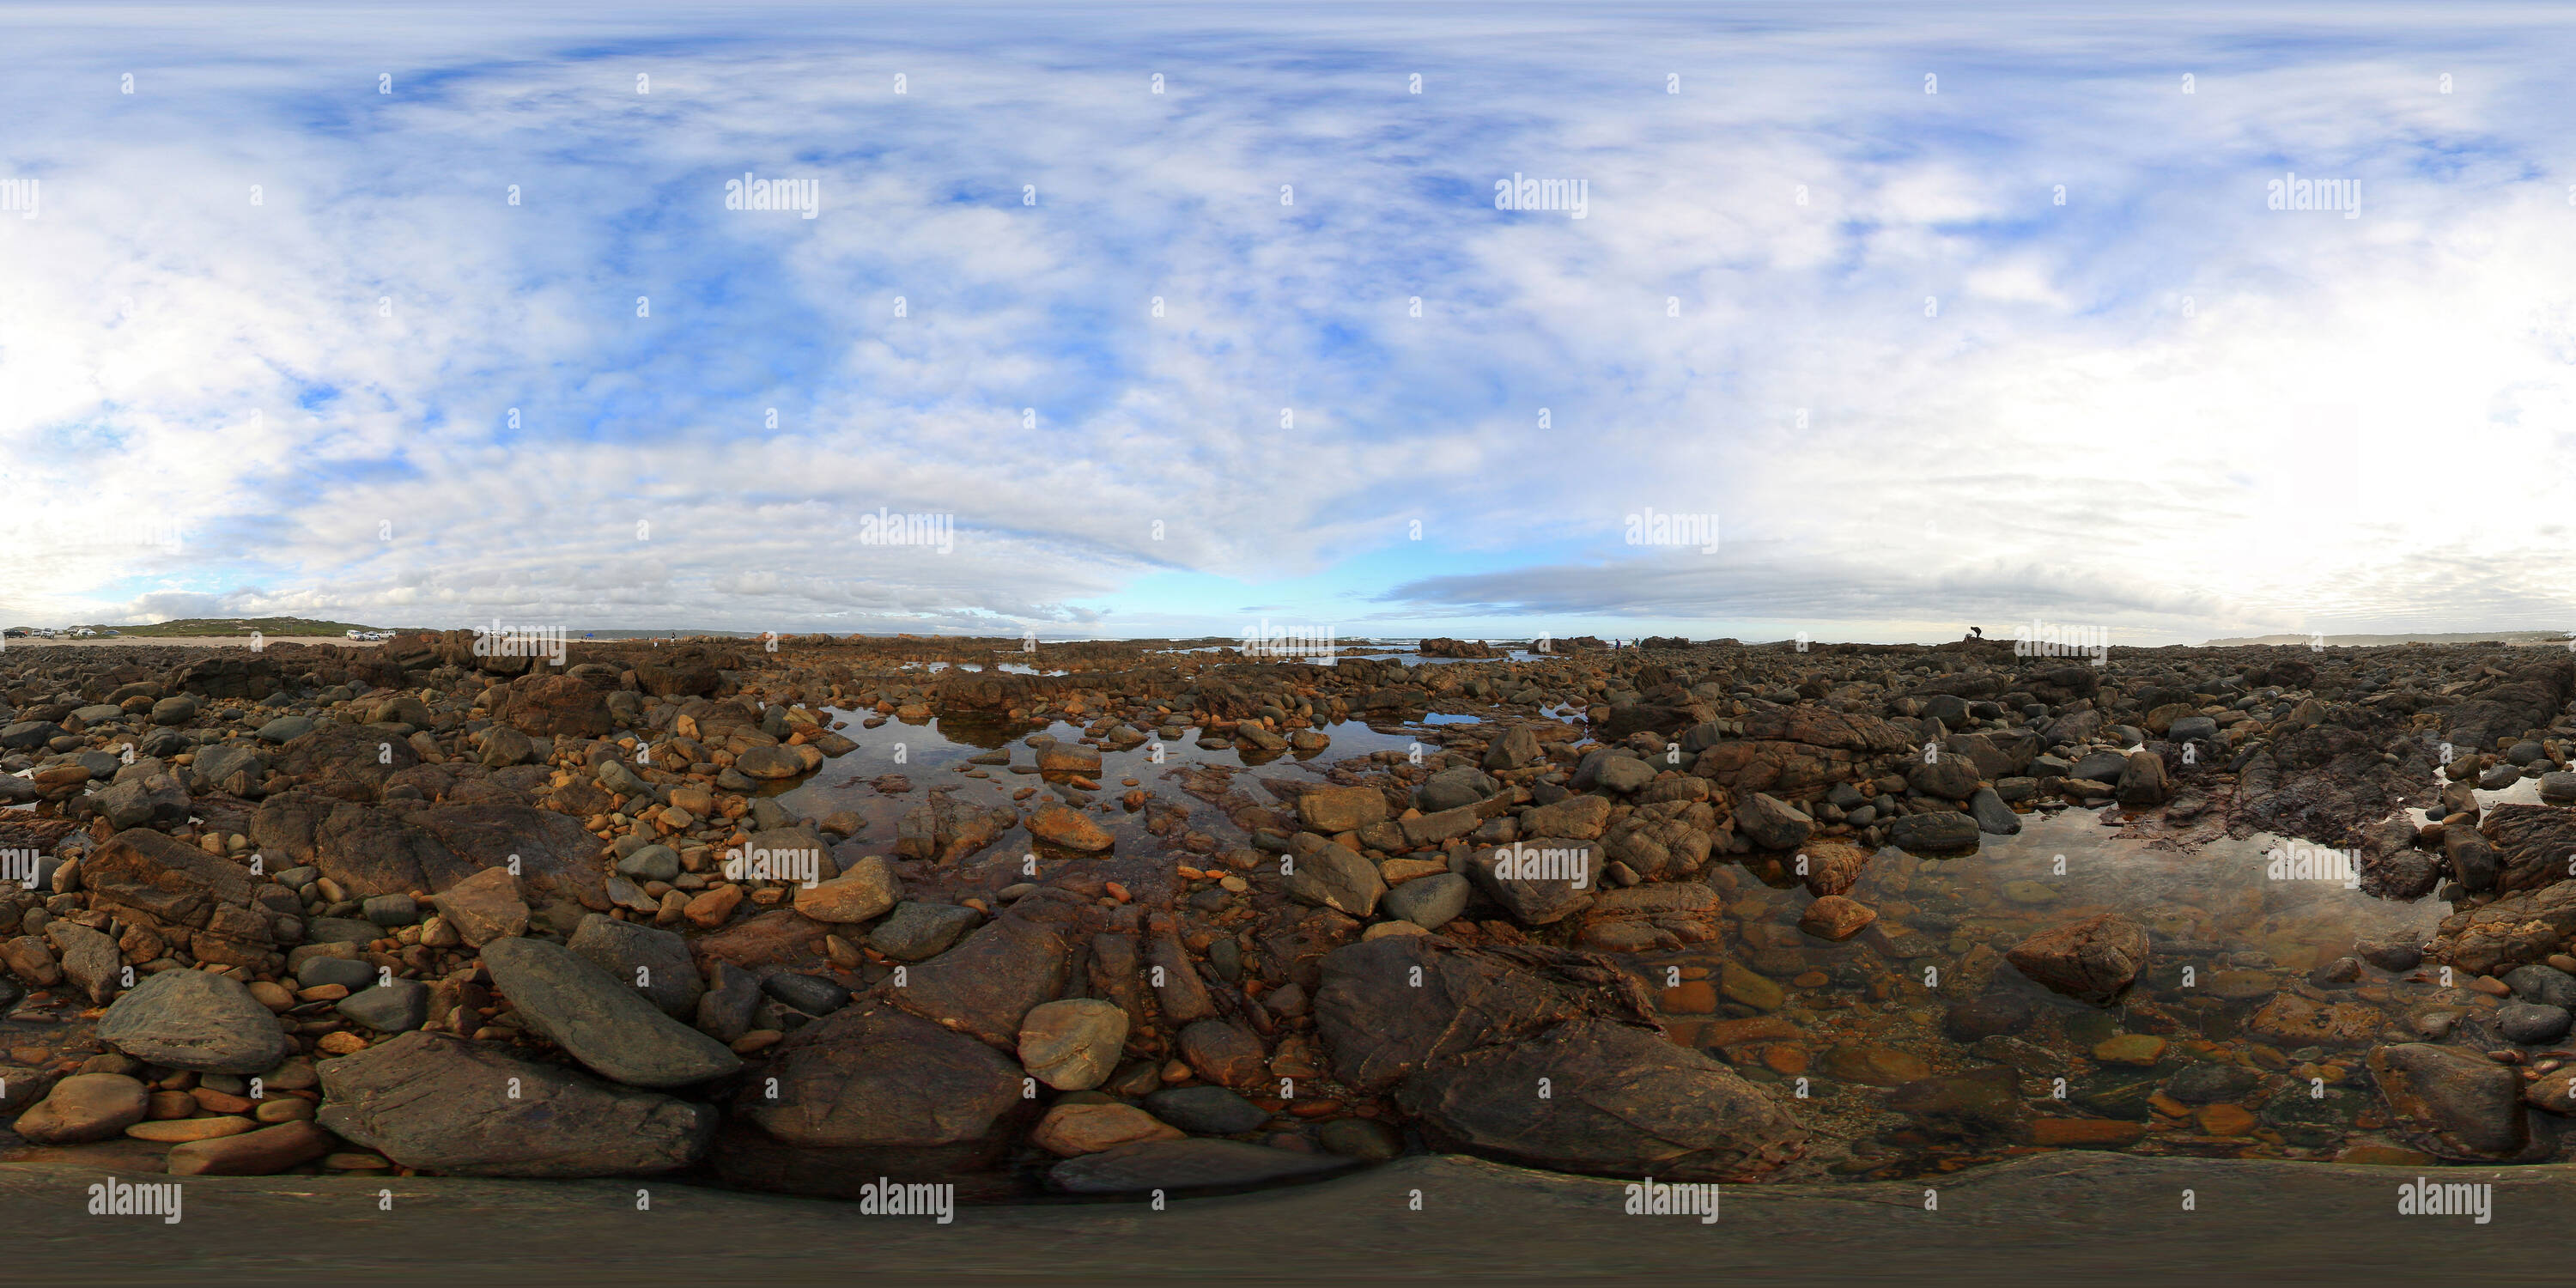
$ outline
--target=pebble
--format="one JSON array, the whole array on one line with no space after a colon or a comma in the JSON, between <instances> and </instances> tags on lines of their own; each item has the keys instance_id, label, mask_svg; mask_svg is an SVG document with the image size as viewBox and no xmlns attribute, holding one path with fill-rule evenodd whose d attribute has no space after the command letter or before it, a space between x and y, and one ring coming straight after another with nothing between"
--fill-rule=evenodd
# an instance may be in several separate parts
<instances>
[{"instance_id":1,"label":"pebble","mask_svg":"<svg viewBox=\"0 0 2576 1288\"><path fill-rule=\"evenodd\" d=\"M182 1143L238 1134L256 1129L258 1125L252 1118L239 1116L221 1116L144 1122L127 1127L124 1132L128 1137L160 1143Z\"/></svg>"}]
</instances>

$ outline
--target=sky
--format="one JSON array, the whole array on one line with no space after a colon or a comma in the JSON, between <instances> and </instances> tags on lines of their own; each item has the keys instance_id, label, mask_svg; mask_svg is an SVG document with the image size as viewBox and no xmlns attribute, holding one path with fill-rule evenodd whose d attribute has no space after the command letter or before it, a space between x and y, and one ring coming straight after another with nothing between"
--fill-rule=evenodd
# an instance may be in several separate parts
<instances>
[{"instance_id":1,"label":"sky","mask_svg":"<svg viewBox=\"0 0 2576 1288\"><path fill-rule=\"evenodd\" d=\"M393 625L1139 636L1679 635L1903 641L2074 627L2136 645L2263 633L2576 629L2576 98L2564 90L2576 24L2546 5L960 5L111 5L0 5L0 621L46 625L285 615ZM744 181L797 209L727 208Z\"/></svg>"}]
</instances>

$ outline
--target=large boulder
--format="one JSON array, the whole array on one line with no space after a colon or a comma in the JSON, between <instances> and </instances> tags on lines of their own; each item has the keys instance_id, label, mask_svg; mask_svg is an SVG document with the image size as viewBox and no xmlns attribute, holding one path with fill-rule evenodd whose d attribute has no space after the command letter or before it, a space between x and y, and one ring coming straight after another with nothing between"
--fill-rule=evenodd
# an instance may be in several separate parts
<instances>
[{"instance_id":1,"label":"large boulder","mask_svg":"<svg viewBox=\"0 0 2576 1288\"><path fill-rule=\"evenodd\" d=\"M1480 889L1524 925L1548 925L1581 912L1592 904L1598 891L1601 869L1599 846L1593 842L1561 837L1537 837L1470 854L1467 874Z\"/></svg>"},{"instance_id":2,"label":"large boulder","mask_svg":"<svg viewBox=\"0 0 2576 1288\"><path fill-rule=\"evenodd\" d=\"M910 809L898 820L896 850L898 857L929 860L946 865L973 856L1020 822L1016 812L1007 808L984 808L955 800L942 793L934 793L929 800Z\"/></svg>"},{"instance_id":3,"label":"large boulder","mask_svg":"<svg viewBox=\"0 0 2576 1288\"><path fill-rule=\"evenodd\" d=\"M1814 828L1813 819L1806 813L1764 792L1739 792L1734 812L1735 828L1756 846L1769 850L1794 850L1808 839Z\"/></svg>"},{"instance_id":4,"label":"large boulder","mask_svg":"<svg viewBox=\"0 0 2576 1288\"><path fill-rule=\"evenodd\" d=\"M1917 759L1908 766L1906 775L1909 785L1922 794L1955 802L1964 800L1977 791L1980 777L1974 762L1968 758L1954 755L1938 757L1929 762Z\"/></svg>"},{"instance_id":5,"label":"large boulder","mask_svg":"<svg viewBox=\"0 0 2576 1288\"><path fill-rule=\"evenodd\" d=\"M1899 816L1889 826L1889 843L1908 852L1943 853L1968 849L1978 844L1980 829L1976 820L1970 815L1953 810Z\"/></svg>"},{"instance_id":6,"label":"large boulder","mask_svg":"<svg viewBox=\"0 0 2576 1288\"><path fill-rule=\"evenodd\" d=\"M406 820L423 828L469 867L457 879L481 869L513 866L528 891L568 898L593 911L606 911L611 905L606 892L600 841L581 826L581 821L550 811L519 804L481 802L440 805L408 814ZM448 882L434 878L426 887L434 892L445 889Z\"/></svg>"},{"instance_id":7,"label":"large boulder","mask_svg":"<svg viewBox=\"0 0 2576 1288\"><path fill-rule=\"evenodd\" d=\"M2417 847L2418 828L2402 816L2364 829L2358 864L2359 887L2377 898L2411 901L2433 892L2441 879L2441 862L2431 854Z\"/></svg>"},{"instance_id":8,"label":"large boulder","mask_svg":"<svg viewBox=\"0 0 2576 1288\"><path fill-rule=\"evenodd\" d=\"M616 726L603 693L574 676L558 673L535 673L510 681L502 707L494 713L498 720L529 735L595 738L611 733Z\"/></svg>"},{"instance_id":9,"label":"large boulder","mask_svg":"<svg viewBox=\"0 0 2576 1288\"><path fill-rule=\"evenodd\" d=\"M561 1067L516 1060L492 1046L441 1034L413 1032L318 1066L325 1098L317 1118L321 1125L402 1165L454 1175L557 1178L662 1173L689 1167L703 1155L717 1125L715 1110L662 1095L605 1083Z\"/></svg>"},{"instance_id":10,"label":"large boulder","mask_svg":"<svg viewBox=\"0 0 2576 1288\"><path fill-rule=\"evenodd\" d=\"M206 971L174 969L147 976L111 1004L98 1024L99 1039L150 1065L209 1073L248 1075L265 1073L295 1051L294 1042L280 1030L277 1018L236 979Z\"/></svg>"},{"instance_id":11,"label":"large boulder","mask_svg":"<svg viewBox=\"0 0 2576 1288\"><path fill-rule=\"evenodd\" d=\"M584 916L566 947L618 979L627 982L665 1013L683 1021L693 1018L705 987L687 941L675 932L595 913Z\"/></svg>"},{"instance_id":12,"label":"large boulder","mask_svg":"<svg viewBox=\"0 0 2576 1288\"><path fill-rule=\"evenodd\" d=\"M505 868L491 868L453 884L432 898L438 912L469 946L478 948L496 939L513 937L526 933L531 913L518 889L517 879Z\"/></svg>"},{"instance_id":13,"label":"large boulder","mask_svg":"<svg viewBox=\"0 0 2576 1288\"><path fill-rule=\"evenodd\" d=\"M394 774L422 763L417 752L406 739L382 729L333 723L317 726L284 742L272 757L275 768L309 792L350 801L380 800L384 785Z\"/></svg>"},{"instance_id":14,"label":"large boulder","mask_svg":"<svg viewBox=\"0 0 2576 1288\"><path fill-rule=\"evenodd\" d=\"M634 668L637 685L643 692L656 697L680 697L713 695L721 684L721 672L700 658L675 655L667 664L642 664Z\"/></svg>"},{"instance_id":15,"label":"large boulder","mask_svg":"<svg viewBox=\"0 0 2576 1288\"><path fill-rule=\"evenodd\" d=\"M956 1173L994 1167L1003 1160L1017 1122L1036 1102L1023 1099L1020 1066L978 1040L871 999L859 1001L799 1030L772 1050L767 1064L743 1080L712 1160L717 1173L729 1183L755 1189L849 1198L884 1175L899 1180L957 1180Z\"/></svg>"},{"instance_id":16,"label":"large boulder","mask_svg":"<svg viewBox=\"0 0 2576 1288\"><path fill-rule=\"evenodd\" d=\"M266 966L276 946L272 918L253 906L262 891L241 862L214 856L155 830L133 829L116 833L100 844L82 864L82 880L93 907L127 915L126 920L162 926L166 938L183 938L196 960L256 969Z\"/></svg>"},{"instance_id":17,"label":"large boulder","mask_svg":"<svg viewBox=\"0 0 2576 1288\"><path fill-rule=\"evenodd\" d=\"M1711 742L1695 728L1684 739L1685 750L1704 745L1691 771L1738 792L1765 792L1784 798L1809 799L1836 784L1863 777L1863 763L1911 747L1908 736L1884 719L1802 704L1759 709L1742 718L1743 736Z\"/></svg>"},{"instance_id":18,"label":"large boulder","mask_svg":"<svg viewBox=\"0 0 2576 1288\"><path fill-rule=\"evenodd\" d=\"M1348 832L1386 820L1388 813L1385 797L1374 787L1364 786L1318 788L1301 795L1296 802L1300 822L1308 830L1329 834Z\"/></svg>"},{"instance_id":19,"label":"large boulder","mask_svg":"<svg viewBox=\"0 0 2576 1288\"><path fill-rule=\"evenodd\" d=\"M1294 853L1287 859L1290 869L1281 886L1290 898L1307 905L1329 907L1355 917L1366 918L1372 914L1387 888L1377 868L1356 852L1310 833L1299 833Z\"/></svg>"},{"instance_id":20,"label":"large boulder","mask_svg":"<svg viewBox=\"0 0 2576 1288\"><path fill-rule=\"evenodd\" d=\"M2516 1160L2534 1147L2522 1102L2522 1081L2512 1067L2494 1062L2478 1051L2419 1042L2374 1048L2368 1065L2393 1117L2417 1146L2446 1159L2487 1162Z\"/></svg>"},{"instance_id":21,"label":"large boulder","mask_svg":"<svg viewBox=\"0 0 2576 1288\"><path fill-rule=\"evenodd\" d=\"M541 940L523 938L494 941L482 950L495 986L516 1008L522 1021L598 1074L630 1085L661 1088L690 1085L736 1071L742 1062L721 1044L665 1015L630 979L617 978L568 948Z\"/></svg>"},{"instance_id":22,"label":"large boulder","mask_svg":"<svg viewBox=\"0 0 2576 1288\"><path fill-rule=\"evenodd\" d=\"M1875 856L1875 851L1842 840L1826 840L1809 845L1797 857L1792 872L1817 897L1843 895L1855 885L1865 867Z\"/></svg>"},{"instance_id":23,"label":"large boulder","mask_svg":"<svg viewBox=\"0 0 2576 1288\"><path fill-rule=\"evenodd\" d=\"M1652 1009L1643 989L1602 955L1536 946L1476 950L1436 936L1395 936L1345 946L1323 956L1314 1005L1316 1025L1338 1080L1358 1091L1380 1093L1429 1064L1488 1047L1513 1044L1565 1022L1597 1016L1647 1023Z\"/></svg>"},{"instance_id":24,"label":"large boulder","mask_svg":"<svg viewBox=\"0 0 2576 1288\"><path fill-rule=\"evenodd\" d=\"M2167 770L2161 757L2153 751L2141 749L2128 755L2117 784L2117 798L2122 804L2137 807L2149 807L2162 804L2171 791Z\"/></svg>"},{"instance_id":25,"label":"large boulder","mask_svg":"<svg viewBox=\"0 0 2576 1288\"><path fill-rule=\"evenodd\" d=\"M363 803L342 802L333 805L313 828L310 854L296 856L313 864L356 897L446 889L480 870L456 855L432 833L393 810ZM311 798L298 792L269 798L253 816L255 830L261 838L290 836Z\"/></svg>"},{"instance_id":26,"label":"large boulder","mask_svg":"<svg viewBox=\"0 0 2576 1288\"><path fill-rule=\"evenodd\" d=\"M123 971L117 940L77 922L58 920L46 925L45 933L56 953L64 976L94 1004L106 1005L122 985Z\"/></svg>"},{"instance_id":27,"label":"large boulder","mask_svg":"<svg viewBox=\"0 0 2576 1288\"><path fill-rule=\"evenodd\" d=\"M1040 918L1079 910L1054 899L1027 897L941 955L910 967L904 986L884 985L883 994L899 1007L1003 1048L1014 1045L1029 1010L1062 994L1071 969L1071 944L1063 924Z\"/></svg>"},{"instance_id":28,"label":"large boulder","mask_svg":"<svg viewBox=\"0 0 2576 1288\"><path fill-rule=\"evenodd\" d=\"M42 1145L75 1144L111 1139L144 1118L149 1106L149 1089L140 1081L122 1074L99 1073L68 1076L55 1083L47 1097L18 1118L12 1129L27 1142Z\"/></svg>"},{"instance_id":29,"label":"large boulder","mask_svg":"<svg viewBox=\"0 0 2576 1288\"><path fill-rule=\"evenodd\" d=\"M277 690L279 670L277 659L263 656L227 653L192 662L172 673L163 686L168 690L195 693L213 699L231 698L253 700L265 697Z\"/></svg>"},{"instance_id":30,"label":"large boulder","mask_svg":"<svg viewBox=\"0 0 2576 1288\"><path fill-rule=\"evenodd\" d=\"M2056 992L2088 1002L2107 1005L2125 992L2144 968L2149 956L2149 939L2145 928L2116 914L2106 913L2085 920L2038 933L2008 951L2006 959L2026 976Z\"/></svg>"},{"instance_id":31,"label":"large boulder","mask_svg":"<svg viewBox=\"0 0 2576 1288\"><path fill-rule=\"evenodd\" d=\"M2497 865L2495 888L2507 892L2535 889L2570 878L2568 857L2576 854L2576 808L2548 805L2500 804L2490 807L2477 823L2477 830L2492 846ZM2446 845L2452 828L2444 828Z\"/></svg>"},{"instance_id":32,"label":"large boulder","mask_svg":"<svg viewBox=\"0 0 2576 1288\"><path fill-rule=\"evenodd\" d=\"M2503 974L2515 967L2537 962L2560 950L2576 932L2576 882L2561 882L2530 890L2513 893L2470 911L2456 913L2440 922L2428 959L2477 974Z\"/></svg>"},{"instance_id":33,"label":"large boulder","mask_svg":"<svg viewBox=\"0 0 2576 1288\"><path fill-rule=\"evenodd\" d=\"M1116 1067L1129 1027L1129 1014L1115 1002L1091 998L1054 1000L1033 1008L1025 1018L1017 1039L1017 1053L1023 1068L1049 1086L1062 1090L1085 1090L1099 1086Z\"/></svg>"},{"instance_id":34,"label":"large boulder","mask_svg":"<svg viewBox=\"0 0 2576 1288\"><path fill-rule=\"evenodd\" d=\"M193 806L188 791L177 776L165 772L126 778L92 795L90 802L112 827L123 829L170 826L187 822Z\"/></svg>"},{"instance_id":35,"label":"large boulder","mask_svg":"<svg viewBox=\"0 0 2576 1288\"><path fill-rule=\"evenodd\" d=\"M1468 879L1453 873L1443 872L1392 887L1379 902L1378 912L1434 931L1463 914L1474 891Z\"/></svg>"},{"instance_id":36,"label":"large boulder","mask_svg":"<svg viewBox=\"0 0 2576 1288\"><path fill-rule=\"evenodd\" d=\"M1430 775L1415 791L1415 803L1424 814L1433 814L1477 804L1495 796L1501 786L1482 771L1471 766L1456 766Z\"/></svg>"},{"instance_id":37,"label":"large boulder","mask_svg":"<svg viewBox=\"0 0 2576 1288\"><path fill-rule=\"evenodd\" d=\"M254 786L267 775L268 758L247 740L217 744L199 749L189 768L193 777L202 786L231 791L226 785L240 776L245 784Z\"/></svg>"},{"instance_id":38,"label":"large boulder","mask_svg":"<svg viewBox=\"0 0 2576 1288\"><path fill-rule=\"evenodd\" d=\"M1431 1066L1407 1079L1395 1098L1435 1145L1534 1166L1605 1175L1656 1175L1679 1179L1744 1180L1769 1172L1800 1155L1807 1133L1772 1100L1720 1062L1672 1043L1652 1030L1593 1018L1558 1026L1532 1039L1478 1050Z\"/></svg>"}]
</instances>

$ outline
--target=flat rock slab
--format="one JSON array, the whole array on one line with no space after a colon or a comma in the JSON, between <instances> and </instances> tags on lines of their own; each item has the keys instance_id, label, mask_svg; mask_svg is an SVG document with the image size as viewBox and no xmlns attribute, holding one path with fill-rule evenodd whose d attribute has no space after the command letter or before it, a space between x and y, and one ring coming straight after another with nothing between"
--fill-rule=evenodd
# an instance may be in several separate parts
<instances>
[{"instance_id":1,"label":"flat rock slab","mask_svg":"<svg viewBox=\"0 0 2576 1288\"><path fill-rule=\"evenodd\" d=\"M405 1165L461 1176L578 1177L667 1172L691 1165L704 1153L716 1127L716 1111L660 1094L615 1086L563 1068L516 1060L487 1045L442 1034L414 1032L319 1066L326 1099L317 1117L322 1126Z\"/></svg>"},{"instance_id":2,"label":"flat rock slab","mask_svg":"<svg viewBox=\"0 0 2576 1288\"><path fill-rule=\"evenodd\" d=\"M530 1026L598 1074L629 1085L659 1088L689 1085L734 1072L742 1062L721 1044L665 1015L641 990L564 947L546 941L522 938L497 941L484 947L483 958L496 986Z\"/></svg>"},{"instance_id":3,"label":"flat rock slab","mask_svg":"<svg viewBox=\"0 0 2576 1288\"><path fill-rule=\"evenodd\" d=\"M249 1075L263 1074L294 1052L293 1042L280 1030L275 1016L251 994L247 986L228 977L197 970L168 970L146 977L109 1007L98 1029L100 1039L145 1063L201 1072Z\"/></svg>"}]
</instances>

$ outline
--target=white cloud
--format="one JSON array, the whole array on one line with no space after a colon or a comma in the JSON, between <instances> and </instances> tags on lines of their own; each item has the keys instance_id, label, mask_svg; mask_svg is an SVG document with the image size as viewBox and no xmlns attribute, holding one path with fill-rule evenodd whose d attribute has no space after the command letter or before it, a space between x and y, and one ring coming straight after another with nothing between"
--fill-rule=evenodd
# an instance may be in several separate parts
<instances>
[{"instance_id":1,"label":"white cloud","mask_svg":"<svg viewBox=\"0 0 2576 1288\"><path fill-rule=\"evenodd\" d=\"M170 606L443 624L501 615L595 625L1227 631L1267 584L1324 576L1394 633L1557 613L1566 624L1842 622L1857 636L2035 616L2099 618L2139 637L2186 638L2307 624L2556 625L2568 602L2572 211L2543 115L2562 38L2489 14L2320 30L2287 9L2027 23L1882 11L1836 26L1581 14L1481 30L1453 14L1137 13L1117 32L1042 14L1000 42L948 25L787 10L717 39L680 11L363 18L302 9L128 31L110 11L0 15L34 74L0 172L43 177L43 216L0 224L0 477L12 501L0 616L49 620L177 615ZM1727 547L1708 559L1642 558L1619 544L1619 517L1644 507L1723 514ZM821 218L723 212L721 182L744 171L821 180ZM2284 171L2361 180L2363 216L2265 210L2263 182ZM1588 218L1492 210L1491 181L1516 172L1587 180ZM954 516L952 554L860 545L858 518L881 507ZM1239 583L1198 611L1121 597L1171 572ZM2385 48L2433 39L2456 92ZM1635 51L1690 70L1677 96Z\"/></svg>"}]
</instances>

